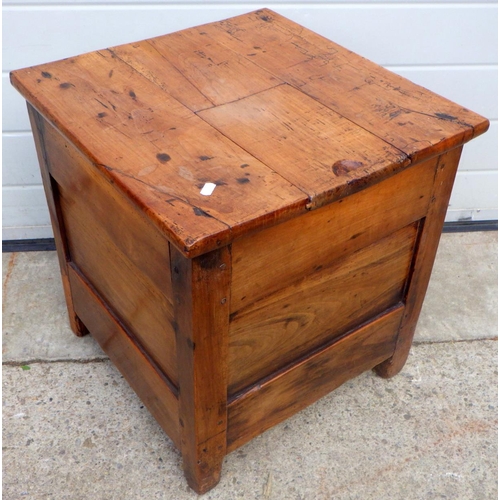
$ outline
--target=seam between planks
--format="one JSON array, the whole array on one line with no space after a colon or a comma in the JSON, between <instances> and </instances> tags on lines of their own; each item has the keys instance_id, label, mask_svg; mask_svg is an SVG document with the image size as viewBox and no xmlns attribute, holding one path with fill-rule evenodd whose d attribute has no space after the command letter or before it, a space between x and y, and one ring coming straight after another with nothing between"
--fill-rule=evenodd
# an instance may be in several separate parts
<instances>
[{"instance_id":1,"label":"seam between planks","mask_svg":"<svg viewBox=\"0 0 500 500\"><path fill-rule=\"evenodd\" d=\"M260 68L269 72L278 79L283 80L289 85L310 98L318 102L323 106L329 109L358 127L364 130L373 136L379 139L404 155L401 164L404 165L404 160L408 160L409 162L408 166L413 163L412 157L383 138L379 136L345 116L327 104L322 102L318 99L303 91L300 87L295 85L282 76L277 75L272 71L260 65L256 62L250 60L246 55L241 54L242 57L252 62ZM295 33L291 31L285 26L278 22L279 23L273 23L276 29L281 32L286 31L287 34L297 37L307 42L321 50L321 48L313 41L304 40L300 33ZM400 105L399 108L404 109L442 121L443 119L435 116L401 107ZM476 131L472 125L462 122L455 122L466 127L472 131L472 139L475 135ZM217 29L223 31L236 40L238 40L233 34L223 28L220 24L217 24ZM240 54L227 45L222 40L217 42L237 54ZM335 43L330 40L316 33L315 34L330 43ZM465 130L462 134L465 135ZM429 158L433 156L434 155L430 155Z\"/></svg>"},{"instance_id":2,"label":"seam between planks","mask_svg":"<svg viewBox=\"0 0 500 500\"><path fill-rule=\"evenodd\" d=\"M338 111L323 103L314 97L306 93L299 87L291 83L286 79L281 76L279 76L272 71L262 66L255 61L251 61L260 68L270 73L275 77L281 80L310 98L318 102L323 106L329 109L350 122L369 133L371 135L378 138L396 150L401 152L403 156L411 161L411 159L409 155L389 142L348 118L343 115ZM322 48L318 46L313 41L309 42L302 37L300 33L294 33L280 23L277 24L273 22L274 27L279 31L285 30L287 35L296 36L306 42L310 43L316 47L320 52ZM216 23L217 29L223 31L236 40L239 40L233 34L223 28L220 23ZM336 43L314 32L311 32L318 36L319 36L331 44ZM225 45L223 41L219 41L220 44L225 46L228 49L237 54L239 53L230 47ZM264 10L268 10L274 14L278 14L273 11L268 9L261 9ZM247 56L243 54L241 56L250 61ZM305 29L302 25L301 28L301 32ZM256 13L260 11L258 10L253 12Z\"/></svg>"},{"instance_id":3,"label":"seam between planks","mask_svg":"<svg viewBox=\"0 0 500 500\"><path fill-rule=\"evenodd\" d=\"M233 394L229 395L227 403L228 409L246 396L254 392L259 390L274 379L294 368L295 366L306 362L322 352L326 350L350 335L365 327L386 315L399 310L404 311L404 303L400 300L362 323L346 331L339 336L329 340L295 359L279 369L270 374L247 386Z\"/></svg>"},{"instance_id":4,"label":"seam between planks","mask_svg":"<svg viewBox=\"0 0 500 500\"><path fill-rule=\"evenodd\" d=\"M135 68L119 56L113 53L110 49L105 49L110 51L115 57L135 71L139 75L155 85L162 91L169 95L173 99L186 109L195 115L205 123L222 135L228 140L244 151L265 166L272 172L297 189L305 195L306 199L310 202L312 201L311 196L309 195L302 189L284 177L270 166L258 158L232 139L226 135L217 128L208 122L201 116L198 113L218 106L214 105L213 107L205 108L194 111L192 110L176 98L167 90ZM281 82L278 84L232 101L219 105L220 106L236 102L243 99L247 98L283 85L289 85L289 83L278 77L245 57L245 59L251 62L263 70L271 74ZM236 54L239 54L228 47L224 46ZM231 229L233 227L223 223ZM211 99L206 98L211 102ZM202 92L199 93L204 96Z\"/></svg>"}]
</instances>

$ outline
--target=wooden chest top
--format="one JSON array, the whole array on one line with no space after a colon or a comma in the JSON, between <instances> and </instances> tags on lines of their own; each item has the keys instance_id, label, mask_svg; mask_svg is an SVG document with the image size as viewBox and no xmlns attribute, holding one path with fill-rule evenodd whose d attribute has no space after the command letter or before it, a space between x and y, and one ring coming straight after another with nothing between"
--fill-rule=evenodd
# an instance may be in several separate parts
<instances>
[{"instance_id":1,"label":"wooden chest top","mask_svg":"<svg viewBox=\"0 0 500 500\"><path fill-rule=\"evenodd\" d=\"M488 130L488 120L406 80L271 11L265 9L222 21L154 38L12 72L11 81L24 97L92 161L113 185L135 203L187 257L193 257L215 249L248 232L267 227L339 199L378 182L413 164L459 145ZM216 184L211 196L200 193L206 183Z\"/></svg>"}]
</instances>

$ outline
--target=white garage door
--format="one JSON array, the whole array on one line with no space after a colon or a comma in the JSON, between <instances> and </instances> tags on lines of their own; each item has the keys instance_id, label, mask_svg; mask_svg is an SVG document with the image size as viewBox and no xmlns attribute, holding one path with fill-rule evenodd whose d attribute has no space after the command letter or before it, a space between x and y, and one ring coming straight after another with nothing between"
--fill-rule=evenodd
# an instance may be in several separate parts
<instances>
[{"instance_id":1,"label":"white garage door","mask_svg":"<svg viewBox=\"0 0 500 500\"><path fill-rule=\"evenodd\" d=\"M412 0L400 1L345 1L329 2L318 0L312 3L289 0L266 6L358 53L490 119L490 131L466 146L447 215L447 221L497 219L497 154L498 132L497 106L497 6L495 1L446 1L423 3ZM106 47L163 34L199 24L215 21L260 8L263 2L246 1L142 0L85 0L76 2L55 0L5 0L3 6L3 240L52 237L51 229L24 101L9 84L9 70L42 63Z\"/></svg>"}]
</instances>

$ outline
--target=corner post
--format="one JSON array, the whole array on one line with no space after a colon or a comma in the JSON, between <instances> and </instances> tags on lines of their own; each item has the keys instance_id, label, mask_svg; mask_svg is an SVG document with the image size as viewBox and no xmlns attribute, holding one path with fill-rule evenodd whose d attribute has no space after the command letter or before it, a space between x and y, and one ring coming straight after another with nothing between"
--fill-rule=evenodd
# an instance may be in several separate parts
<instances>
[{"instance_id":1,"label":"corner post","mask_svg":"<svg viewBox=\"0 0 500 500\"><path fill-rule=\"evenodd\" d=\"M226 453L227 435L227 362L231 269L231 258L230 247L225 247L192 259L186 258L171 244L171 269L174 298L174 309L179 388L179 417L184 471L190 487L200 494L205 493L219 482L223 458Z\"/></svg>"},{"instance_id":2,"label":"corner post","mask_svg":"<svg viewBox=\"0 0 500 500\"><path fill-rule=\"evenodd\" d=\"M458 147L441 155L438 159L435 173L433 191L415 257L413 270L407 291L405 302L406 306L399 330L395 351L392 357L373 368L377 374L384 378L389 378L400 372L407 360L430 278L453 186L454 181L460 158L462 147Z\"/></svg>"},{"instance_id":3,"label":"corner post","mask_svg":"<svg viewBox=\"0 0 500 500\"><path fill-rule=\"evenodd\" d=\"M68 245L64 232L64 226L62 216L58 205L57 192L57 188L50 174L49 166L51 161L47 156L45 147L44 138L45 119L28 103L27 104L31 126L33 133L44 189L49 211L59 263L64 293L66 301L70 326L75 335L82 337L87 334L88 330L75 313L68 274L68 262L70 261Z\"/></svg>"}]
</instances>

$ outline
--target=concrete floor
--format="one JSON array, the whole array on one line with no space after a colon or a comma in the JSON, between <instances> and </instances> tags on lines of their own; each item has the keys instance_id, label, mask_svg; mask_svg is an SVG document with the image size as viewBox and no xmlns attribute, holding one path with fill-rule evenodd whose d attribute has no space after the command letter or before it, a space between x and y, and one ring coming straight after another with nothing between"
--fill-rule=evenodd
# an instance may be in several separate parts
<instances>
[{"instance_id":1,"label":"concrete floor","mask_svg":"<svg viewBox=\"0 0 500 500\"><path fill-rule=\"evenodd\" d=\"M220 484L202 498L213 499L363 499L497 499L497 373L497 327L497 232L444 234L411 355L401 374L387 381L367 372L226 457ZM76 339L68 327L55 252L3 254L3 499L197 499L183 478L179 453L91 337Z\"/></svg>"}]
</instances>

